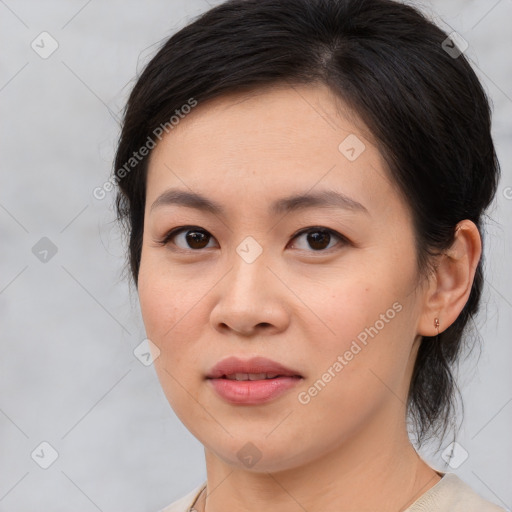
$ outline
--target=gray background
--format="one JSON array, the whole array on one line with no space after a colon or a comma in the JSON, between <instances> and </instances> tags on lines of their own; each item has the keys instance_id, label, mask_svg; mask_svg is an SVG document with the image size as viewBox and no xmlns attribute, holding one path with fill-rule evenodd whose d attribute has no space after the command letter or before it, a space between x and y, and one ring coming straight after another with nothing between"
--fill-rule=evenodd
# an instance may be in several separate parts
<instances>
[{"instance_id":1,"label":"gray background","mask_svg":"<svg viewBox=\"0 0 512 512\"><path fill-rule=\"evenodd\" d=\"M122 241L114 220L112 191L103 201L94 198L91 191L109 178L119 128L117 121L135 76L154 53L158 44L214 3L203 0L102 1L46 1L0 0L1 55L0 60L1 151L0 218L1 235L0 318L0 511L155 512L206 479L203 448L174 415L160 387L153 366L144 366L132 353L145 337L136 294L120 273L124 261ZM424 1L421 6L447 31L457 30L470 44L466 52L494 105L493 132L504 175L487 224L487 273L483 310L476 322L484 343L476 369L477 351L461 367L460 384L466 404L465 424L457 439L469 456L456 468L446 467L440 455L427 446L421 453L437 468L456 472L487 499L512 508L512 380L511 363L512 273L510 269L512 204L511 141L512 129L512 69L510 64L512 0L488 1ZM43 60L30 43L46 30L60 45L52 55ZM48 470L39 466L50 460L50 450L39 444L46 440L59 454ZM58 252L37 253L50 246L42 238L47 236Z\"/></svg>"}]
</instances>

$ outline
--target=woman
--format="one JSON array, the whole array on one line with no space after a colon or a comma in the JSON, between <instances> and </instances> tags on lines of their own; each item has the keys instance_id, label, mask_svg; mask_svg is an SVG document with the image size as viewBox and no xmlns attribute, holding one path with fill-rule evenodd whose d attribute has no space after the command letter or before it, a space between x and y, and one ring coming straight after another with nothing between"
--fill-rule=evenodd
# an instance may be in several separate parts
<instances>
[{"instance_id":1,"label":"woman","mask_svg":"<svg viewBox=\"0 0 512 512\"><path fill-rule=\"evenodd\" d=\"M490 133L490 111L485 93L457 43L410 6L388 0L231 0L212 9L171 37L146 67L129 97L115 163L118 217L128 231L130 272L137 286L143 318L161 385L175 413L205 448L207 481L164 511L276 510L495 511L503 510L480 497L454 474L438 472L419 457L408 435L415 434L418 444L430 437L441 439L453 421L455 388L450 366L457 361L466 327L479 304L483 280L481 217L495 193L500 171Z\"/></svg>"}]
</instances>

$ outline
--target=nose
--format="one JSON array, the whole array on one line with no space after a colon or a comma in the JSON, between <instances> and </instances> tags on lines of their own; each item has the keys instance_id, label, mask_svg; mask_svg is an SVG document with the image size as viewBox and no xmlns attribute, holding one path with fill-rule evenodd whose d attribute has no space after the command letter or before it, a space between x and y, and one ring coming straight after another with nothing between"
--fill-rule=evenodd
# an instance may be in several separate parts
<instances>
[{"instance_id":1,"label":"nose","mask_svg":"<svg viewBox=\"0 0 512 512\"><path fill-rule=\"evenodd\" d=\"M218 286L218 299L212 310L210 318L212 326L218 331L225 334L231 331L244 336L278 333L286 329L289 323L289 311L286 306L286 300L290 293L286 287L269 267L265 257L261 255L254 261L249 263L237 255L233 259L233 265L231 269Z\"/></svg>"}]
</instances>

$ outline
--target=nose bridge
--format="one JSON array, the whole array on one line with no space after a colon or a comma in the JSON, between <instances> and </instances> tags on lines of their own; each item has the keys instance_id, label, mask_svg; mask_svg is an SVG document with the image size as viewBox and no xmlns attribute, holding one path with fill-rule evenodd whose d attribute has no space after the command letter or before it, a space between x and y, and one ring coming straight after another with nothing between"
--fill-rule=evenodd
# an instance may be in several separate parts
<instances>
[{"instance_id":1,"label":"nose bridge","mask_svg":"<svg viewBox=\"0 0 512 512\"><path fill-rule=\"evenodd\" d=\"M228 328L239 333L249 334L259 327L272 327L278 331L285 329L289 321L288 314L281 301L279 287L271 281L277 279L267 267L269 265L268 254L258 242L252 237L248 236L242 240L229 257L230 270L222 286L218 300L212 311L211 320L215 328L224 330Z\"/></svg>"},{"instance_id":2,"label":"nose bridge","mask_svg":"<svg viewBox=\"0 0 512 512\"><path fill-rule=\"evenodd\" d=\"M254 237L249 235L244 238L236 247L231 259L233 265L230 274L228 289L235 295L237 300L256 300L259 295L260 288L267 278L266 274L270 272L267 267L267 252L264 253L263 247Z\"/></svg>"}]
</instances>

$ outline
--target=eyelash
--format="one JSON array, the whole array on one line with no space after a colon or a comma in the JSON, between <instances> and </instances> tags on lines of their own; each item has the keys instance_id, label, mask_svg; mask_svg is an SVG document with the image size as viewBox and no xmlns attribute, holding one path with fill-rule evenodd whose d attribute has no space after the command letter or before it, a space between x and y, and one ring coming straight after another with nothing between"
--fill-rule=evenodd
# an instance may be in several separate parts
<instances>
[{"instance_id":1,"label":"eyelash","mask_svg":"<svg viewBox=\"0 0 512 512\"><path fill-rule=\"evenodd\" d=\"M326 233L339 239L342 245L347 245L351 243L347 238L336 231L331 229L319 226L308 227L297 232L292 236L291 240L293 240L301 235L311 233L319 232ZM168 245L173 237L174 237L182 232L195 231L207 234L212 238L214 238L208 231L197 226L182 226L173 229L166 233L162 239L157 241L159 245L164 246ZM306 252L323 253L327 253L336 248L336 245L327 249L313 250ZM189 252L201 252L204 248L202 249L188 249ZM187 252L187 249L177 248L182 251Z\"/></svg>"}]
</instances>

